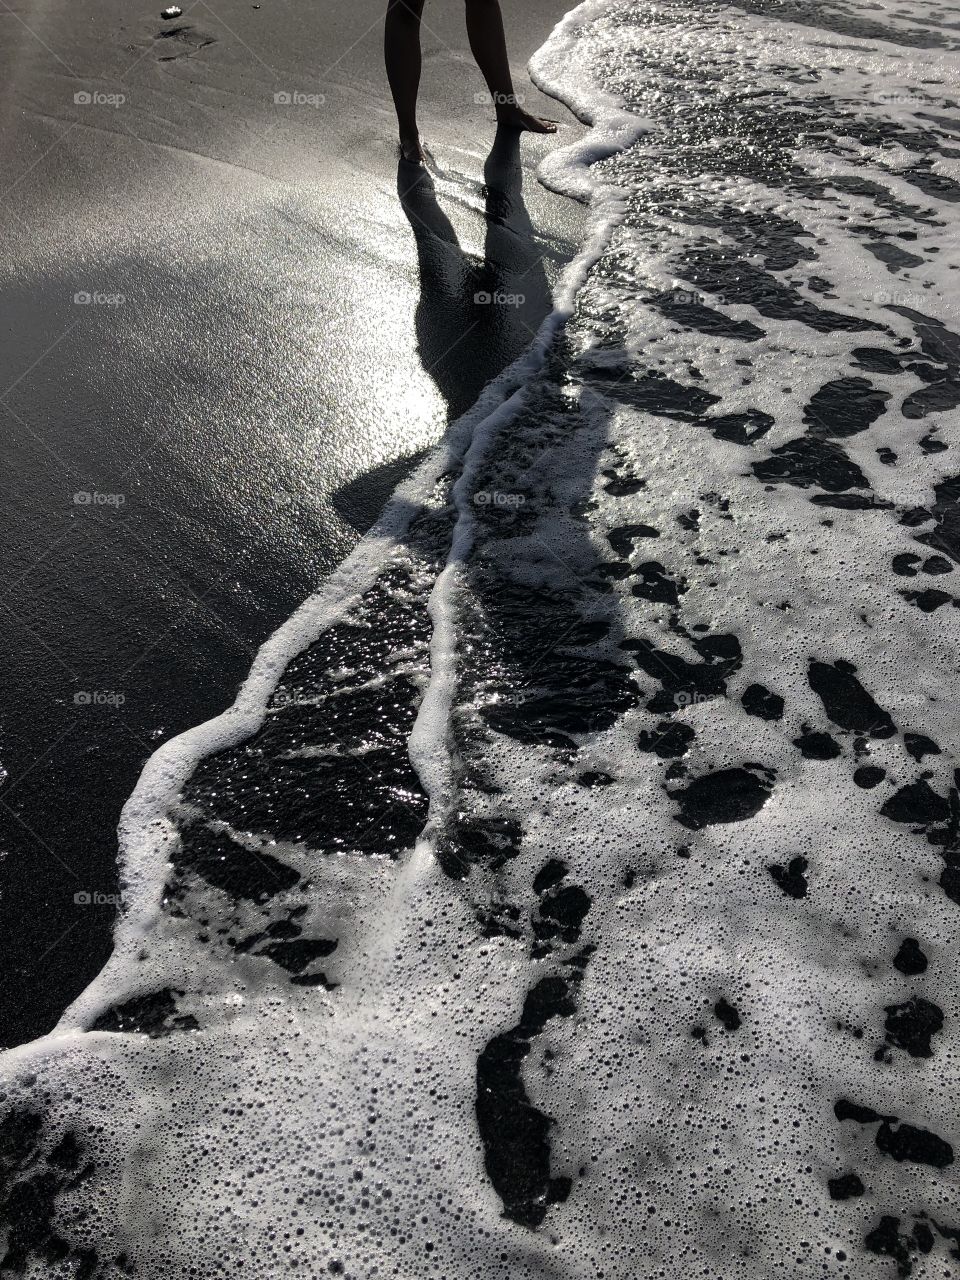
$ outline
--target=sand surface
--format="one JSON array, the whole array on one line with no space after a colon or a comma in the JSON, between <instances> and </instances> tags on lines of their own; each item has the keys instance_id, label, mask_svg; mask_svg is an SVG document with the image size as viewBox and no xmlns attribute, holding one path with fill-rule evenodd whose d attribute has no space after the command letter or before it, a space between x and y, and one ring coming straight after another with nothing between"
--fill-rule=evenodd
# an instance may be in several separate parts
<instances>
[{"instance_id":1,"label":"sand surface","mask_svg":"<svg viewBox=\"0 0 960 1280\"><path fill-rule=\"evenodd\" d=\"M426 6L422 126L441 171L435 198L422 189L399 201L394 122L381 64L381 3L201 2L164 21L157 5L21 0L2 11L2 407L7 518L0 644L9 691L0 750L0 961L13 977L0 996L0 1040L15 1043L48 1028L108 955L116 895L114 825L144 760L166 738L228 705L257 647L354 545L410 463L470 404L482 385L523 349L547 307L558 266L578 239L581 211L536 183L537 159L554 143L529 137L522 140L522 197L514 190L506 216L483 196L484 167L494 139L493 108L476 98L484 87L467 50L461 3ZM567 7L561 0L507 0L505 10L519 85L532 103L565 122L561 138L579 128L559 105L542 98L524 80L523 66ZM486 179L516 188L520 175L508 145L496 154ZM498 289L524 297L517 307L476 307L473 293Z\"/></svg>"}]
</instances>

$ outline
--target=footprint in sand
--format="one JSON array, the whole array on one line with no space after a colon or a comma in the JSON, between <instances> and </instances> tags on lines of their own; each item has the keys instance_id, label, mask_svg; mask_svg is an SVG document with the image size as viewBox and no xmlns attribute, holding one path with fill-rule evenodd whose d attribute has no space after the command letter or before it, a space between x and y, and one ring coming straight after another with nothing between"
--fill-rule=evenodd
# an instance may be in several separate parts
<instances>
[{"instance_id":1,"label":"footprint in sand","mask_svg":"<svg viewBox=\"0 0 960 1280\"><path fill-rule=\"evenodd\" d=\"M162 47L165 52L158 54L158 61L170 61L192 56L207 46L215 43L215 37L187 24L179 24L165 28L156 34L155 40L170 41L174 43Z\"/></svg>"}]
</instances>

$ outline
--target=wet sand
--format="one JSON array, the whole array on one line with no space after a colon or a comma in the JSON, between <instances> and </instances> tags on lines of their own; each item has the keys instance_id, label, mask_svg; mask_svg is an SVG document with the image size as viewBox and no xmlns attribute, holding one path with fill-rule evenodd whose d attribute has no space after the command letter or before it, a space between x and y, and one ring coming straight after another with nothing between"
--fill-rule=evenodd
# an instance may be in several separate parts
<instances>
[{"instance_id":1,"label":"wet sand","mask_svg":"<svg viewBox=\"0 0 960 1280\"><path fill-rule=\"evenodd\" d=\"M434 189L398 183L393 117L381 67L380 3L195 5L168 21L153 7L100 0L84 8L23 3L3 13L3 366L0 377L7 511L0 644L7 683L0 763L6 774L0 794L0 961L10 976L0 999L0 1043L12 1044L46 1031L107 957L117 897L116 819L144 761L161 741L229 705L257 647L350 549L399 479L498 371L522 351L549 305L550 286L579 237L581 210L538 187L532 169L554 141L526 136L521 143L522 187L504 206L483 187L510 188L521 177L508 139L492 154L494 119L466 46L461 4L427 5L422 126L440 169ZM568 6L561 0L505 4L512 54L530 105L563 121L562 141L580 127L527 84L521 68ZM497 307L473 299L498 293L513 300Z\"/></svg>"}]
</instances>

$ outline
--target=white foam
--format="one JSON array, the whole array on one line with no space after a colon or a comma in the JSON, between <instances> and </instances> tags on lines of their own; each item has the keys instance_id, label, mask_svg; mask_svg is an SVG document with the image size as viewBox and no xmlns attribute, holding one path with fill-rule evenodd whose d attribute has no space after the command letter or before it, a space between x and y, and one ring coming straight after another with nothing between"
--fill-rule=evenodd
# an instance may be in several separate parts
<instances>
[{"instance_id":1,"label":"white foam","mask_svg":"<svg viewBox=\"0 0 960 1280\"><path fill-rule=\"evenodd\" d=\"M834 731L807 679L808 659L847 660L901 729L923 729L944 749L923 765L944 795L960 730L955 704L958 610L925 615L897 592L889 561L906 548L928 554L891 513L814 507L808 490L758 484L750 464L804 432L803 408L825 380L851 374L853 349L916 337L910 318L889 310L891 273L849 235L848 222L896 220L859 193L825 201L748 178L670 172L656 152L664 140L615 91L632 79L670 103L671 76L685 66L695 94L708 70L721 72L724 93L778 93L791 66L817 73L786 82L791 97L817 111L818 95L866 103L860 69L910 85L955 73L957 55L833 35L825 58L816 30L729 10L706 23L680 4L590 0L565 18L532 67L537 81L594 125L591 135L543 166L548 183L591 204L588 237L530 351L490 388L330 582L265 645L233 709L157 752L124 811L120 840L128 898L111 962L47 1038L4 1055L10 1096L28 1106L45 1094L49 1143L74 1128L97 1172L59 1197L60 1232L75 1246L132 1259L138 1275L426 1277L705 1277L728 1280L883 1274L861 1239L882 1214L954 1223L958 1175L881 1156L871 1127L835 1120L832 1103L842 1095L960 1142L952 1103L960 1057L955 908L936 885L943 859L925 839L879 815L878 793L854 787L851 734L840 761L805 760L792 743L804 724ZM456 474L451 554L434 584L412 568L430 598L432 675L408 745L431 806L418 848L395 863L273 843L273 852L310 876L312 916L336 926L335 993L297 987L256 955L214 956L197 940L198 920L161 911L177 794L200 758L250 736L287 664L338 618L347 618L387 566L413 561L406 537L412 509L443 506L443 479ZM646 707L659 673L637 672L645 696L607 727L576 735L575 758L483 728L512 657L474 592L482 573L571 597L570 613L612 622L595 655L624 666L623 636L695 663L693 626L738 638L745 658L723 697L690 698L668 718L695 731L683 779L637 743L664 718ZM527 991L545 973L568 972L572 946L531 959L528 936L481 936L477 906L515 902L524 929L536 912L532 877L552 857L593 899L577 946L596 945L576 994L576 1016L551 1019L522 1066L529 1102L554 1118L551 1172L574 1183L536 1232L509 1220L485 1170L475 1113L477 1059L493 1037L517 1025ZM818 331L796 319L763 317L749 302L719 304L726 318L764 330L752 343L683 326L654 305L695 250L738 245L730 226L690 223L685 210L731 207L758 219L793 218L818 260L780 271L808 302L888 326L891 333ZM932 424L955 446L946 415L911 420L898 406L922 378L871 373L893 399L876 425L841 442L881 497L904 507L923 504L954 463L917 445ZM564 370L647 368L722 397L704 416L761 410L777 422L753 449L714 438L703 424L637 410L611 394L611 381L550 380L561 337ZM494 875L453 882L438 867L435 842L454 810L497 805L523 828L520 850ZM677 792L693 777L754 761L777 773L770 799L749 822L679 827ZM792 156L809 177L865 175L955 227L955 205L916 192L897 143L826 155L811 145ZM656 560L687 589L677 607L630 593L635 575L597 591L595 562L612 560L608 535L628 523L659 531L629 558ZM200 1028L162 1038L81 1030L109 1005L169 985ZM937 1001L946 1018L931 1060L872 1056L883 1040L882 1008L921 990ZM895 301L951 322L951 275L927 255ZM870 740L868 756L901 785L919 774L900 737ZM782 723L747 716L739 697L758 679L786 698ZM898 937L921 937L930 974L907 981L889 965ZM810 865L808 897L788 900L767 869L802 855ZM468 785L469 749L453 730L462 720L482 733L487 789ZM831 1201L826 1178L856 1168L868 1189L863 1201ZM474 497L497 486L524 497L526 525ZM208 891L202 909L246 925L243 908ZM940 1237L913 1274L931 1280L948 1265ZM712 1010L721 995L741 1010L742 1027L725 1032ZM640 492L615 497L603 471L646 479ZM924 14L908 2L883 19L905 31ZM910 245L919 254L945 234L929 222ZM466 680L474 653L491 643L490 669ZM879 104L889 121L913 120L912 103ZM614 776L606 789L576 782L588 768ZM34 1274L69 1275L67 1263L36 1263ZM902 452L896 470L877 460L878 446ZM809 287L814 271L826 277L833 301ZM656 202L658 184L679 189L675 204ZM254 853L259 835L231 830ZM676 518L698 508L699 530Z\"/></svg>"}]
</instances>

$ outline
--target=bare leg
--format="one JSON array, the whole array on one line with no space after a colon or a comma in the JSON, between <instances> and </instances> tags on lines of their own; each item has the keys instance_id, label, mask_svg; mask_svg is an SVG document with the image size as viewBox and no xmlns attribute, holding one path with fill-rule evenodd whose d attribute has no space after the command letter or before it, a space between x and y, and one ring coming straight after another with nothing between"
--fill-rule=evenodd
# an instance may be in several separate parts
<instances>
[{"instance_id":1,"label":"bare leg","mask_svg":"<svg viewBox=\"0 0 960 1280\"><path fill-rule=\"evenodd\" d=\"M482 73L494 102L498 122L508 126L543 133L556 131L556 123L525 112L517 102L511 75L499 0L466 0L466 23L471 50Z\"/></svg>"},{"instance_id":2,"label":"bare leg","mask_svg":"<svg viewBox=\"0 0 960 1280\"><path fill-rule=\"evenodd\" d=\"M394 101L398 119L401 153L405 159L421 165L425 158L420 142L416 116L417 99L421 70L420 23L424 0L388 0L385 26L384 51L387 75Z\"/></svg>"}]
</instances>

